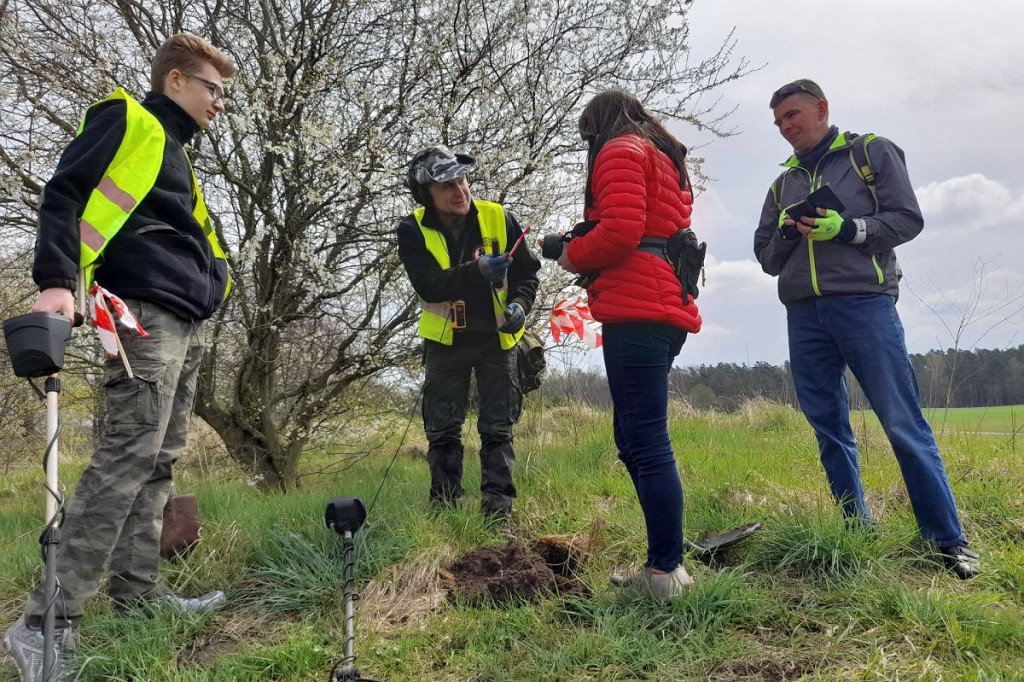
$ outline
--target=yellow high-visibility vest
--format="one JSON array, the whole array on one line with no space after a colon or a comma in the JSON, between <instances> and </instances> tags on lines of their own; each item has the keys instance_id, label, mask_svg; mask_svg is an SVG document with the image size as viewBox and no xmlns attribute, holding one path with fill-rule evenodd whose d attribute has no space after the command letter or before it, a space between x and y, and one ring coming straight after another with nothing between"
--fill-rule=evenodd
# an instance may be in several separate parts
<instances>
[{"instance_id":1,"label":"yellow high-visibility vest","mask_svg":"<svg viewBox=\"0 0 1024 682\"><path fill-rule=\"evenodd\" d=\"M447 345L452 345L453 339L451 302L431 303L421 300L421 314L418 327L420 336ZM507 245L507 233L504 209L500 204L474 199L481 235L485 245L496 243L500 252L505 252ZM444 235L438 230L424 225L422 219L426 209L420 206L413 214L424 237L426 248L435 259L442 269L447 270L451 268L449 253ZM503 311L507 305L508 289L506 279L497 293L497 297L492 297L496 323L499 327L504 321ZM514 347L524 332L525 327L514 334L498 332L501 346L505 351Z\"/></svg>"},{"instance_id":2,"label":"yellow high-visibility vest","mask_svg":"<svg viewBox=\"0 0 1024 682\"><path fill-rule=\"evenodd\" d=\"M80 246L80 267L83 271L86 291L90 287L98 260L104 249L116 235L133 212L154 186L163 161L166 133L159 119L119 87L107 98L91 105L89 109L114 100L126 102L126 130L117 152L105 172L103 178L91 194L79 222ZM226 258L213 227L190 161L185 153L192 179L195 204L192 215L203 228L215 258L226 262ZM75 134L80 135L84 129L88 114L88 110ZM225 295L225 299L231 287L231 279L229 275Z\"/></svg>"}]
</instances>

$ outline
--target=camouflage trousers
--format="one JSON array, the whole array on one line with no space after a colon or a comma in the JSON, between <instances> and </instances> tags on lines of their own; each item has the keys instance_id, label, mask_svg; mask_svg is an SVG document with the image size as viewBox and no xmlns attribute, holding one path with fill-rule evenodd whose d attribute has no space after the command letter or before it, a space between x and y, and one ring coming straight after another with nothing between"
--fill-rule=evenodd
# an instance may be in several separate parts
<instances>
[{"instance_id":1,"label":"camouflage trousers","mask_svg":"<svg viewBox=\"0 0 1024 682\"><path fill-rule=\"evenodd\" d=\"M99 446L78 483L68 505L57 553L57 576L62 594L56 599L56 614L59 625L75 624L82 618L84 603L98 590L105 566L109 563L108 593L117 602L127 603L159 591L159 544L163 523L162 514L172 478L172 466L184 449L197 385L203 342L202 324L184 319L157 304L128 299L127 304L148 334L146 338L119 328L120 336L134 375L130 379L120 358L106 360L103 379L106 409ZM41 582L28 597L25 614L30 625L39 624L47 608Z\"/></svg>"},{"instance_id":2,"label":"camouflage trousers","mask_svg":"<svg viewBox=\"0 0 1024 682\"><path fill-rule=\"evenodd\" d=\"M513 425L520 417L523 398L516 369L516 352L502 350L497 334L492 332L463 331L457 335L453 346L446 346L430 340L425 341L425 380L422 411L426 435L429 444L427 457L431 475L430 499L436 502L452 503L462 496L463 450L461 435L470 390L471 372L475 373L479 399L479 414L477 426L480 438L482 512L489 514L509 514L517 493L512 478L515 456L513 446Z\"/></svg>"}]
</instances>

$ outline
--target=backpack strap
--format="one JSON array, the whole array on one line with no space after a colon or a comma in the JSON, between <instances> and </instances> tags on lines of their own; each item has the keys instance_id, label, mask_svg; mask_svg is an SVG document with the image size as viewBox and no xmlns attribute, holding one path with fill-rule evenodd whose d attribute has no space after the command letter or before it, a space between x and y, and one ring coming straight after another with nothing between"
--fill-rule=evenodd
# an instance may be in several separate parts
<instances>
[{"instance_id":1,"label":"backpack strap","mask_svg":"<svg viewBox=\"0 0 1024 682\"><path fill-rule=\"evenodd\" d=\"M781 214L784 208L781 200L784 190L786 182L791 169L787 169L774 180L770 188L777 210Z\"/></svg>"},{"instance_id":2,"label":"backpack strap","mask_svg":"<svg viewBox=\"0 0 1024 682\"><path fill-rule=\"evenodd\" d=\"M873 197L876 214L879 209L879 204L876 186L876 177L871 165L868 144L879 136L873 134L857 135L851 134L850 160L855 172L867 186Z\"/></svg>"},{"instance_id":3,"label":"backpack strap","mask_svg":"<svg viewBox=\"0 0 1024 682\"><path fill-rule=\"evenodd\" d=\"M869 143L880 136L873 134L860 135L851 133L846 133L847 138L851 140L849 155L851 163L856 174L867 186L872 195L877 213L879 208L876 185L876 176L872 168L868 148ZM783 208L781 199L789 173L789 168L775 179L770 189L778 211L782 212Z\"/></svg>"}]
</instances>

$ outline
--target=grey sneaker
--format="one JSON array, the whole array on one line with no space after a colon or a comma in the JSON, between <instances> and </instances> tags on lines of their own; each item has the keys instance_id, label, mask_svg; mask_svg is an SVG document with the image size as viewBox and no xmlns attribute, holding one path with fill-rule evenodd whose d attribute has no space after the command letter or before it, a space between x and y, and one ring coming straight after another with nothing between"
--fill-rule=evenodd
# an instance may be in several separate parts
<instances>
[{"instance_id":1,"label":"grey sneaker","mask_svg":"<svg viewBox=\"0 0 1024 682\"><path fill-rule=\"evenodd\" d=\"M226 602L226 597L223 591L215 590L196 598L184 598L169 592L165 593L153 598L144 599L134 603L115 607L116 612L123 616L133 618L152 617L156 612L186 613L209 613L221 609Z\"/></svg>"},{"instance_id":2,"label":"grey sneaker","mask_svg":"<svg viewBox=\"0 0 1024 682\"><path fill-rule=\"evenodd\" d=\"M226 602L226 596L223 591L215 590L196 598L185 598L169 593L158 600L158 604L168 610L174 610L193 613L207 613L220 610Z\"/></svg>"},{"instance_id":3,"label":"grey sneaker","mask_svg":"<svg viewBox=\"0 0 1024 682\"><path fill-rule=\"evenodd\" d=\"M19 670L22 682L46 682L43 675L44 659L44 635L42 630L29 627L23 615L8 629L3 638L3 645L14 661ZM70 650L74 643L74 632L70 627L56 629L54 647L56 665L51 678L53 681L66 679L69 672L73 671L75 660Z\"/></svg>"},{"instance_id":4,"label":"grey sneaker","mask_svg":"<svg viewBox=\"0 0 1024 682\"><path fill-rule=\"evenodd\" d=\"M666 600L682 595L694 582L692 578L686 571L681 563L676 569L669 573L656 573L645 567L626 575L612 575L611 580L613 585L629 588L659 600Z\"/></svg>"}]
</instances>

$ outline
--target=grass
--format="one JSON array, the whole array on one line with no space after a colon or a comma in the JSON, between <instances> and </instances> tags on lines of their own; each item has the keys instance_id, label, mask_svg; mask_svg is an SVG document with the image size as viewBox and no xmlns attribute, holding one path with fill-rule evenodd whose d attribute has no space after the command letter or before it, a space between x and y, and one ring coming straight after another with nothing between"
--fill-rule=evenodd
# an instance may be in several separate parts
<instances>
[{"instance_id":1,"label":"grass","mask_svg":"<svg viewBox=\"0 0 1024 682\"><path fill-rule=\"evenodd\" d=\"M617 592L607 585L611 570L642 561L646 539L636 496L612 446L610 415L582 408L530 405L516 433L518 503L513 527L523 539L558 533L596 533L601 547L582 570L592 595L505 606L470 606L448 598L444 566L472 547L505 542L478 514L478 458L467 455L464 505L436 513L425 504L428 473L424 459L401 454L364 529L357 536L357 652L364 675L380 680L493 682L615 680L1020 680L1024 660L1024 466L1014 439L948 428L939 438L968 533L984 560L984 575L966 584L945 573L919 539L896 463L879 428L866 418L857 427L868 500L881 524L873 532L847 530L829 498L811 434L800 414L786 407L759 403L731 416L673 405L672 434L687 497L687 534L761 520L765 529L710 567L689 561L696 585L673 603L661 604ZM166 582L188 596L223 587L230 597L227 609L212 615L162 615L153 620L117 619L102 594L89 602L78 649L82 680L224 681L324 679L344 643L341 552L338 540L322 526L325 501L337 495L357 495L370 502L391 457L388 450L338 475L305 478L302 489L287 495L263 495L232 468L184 463L178 472L179 491L197 494L205 525L201 547L185 561L163 565ZM0 628L14 621L39 570L37 537L42 505L36 466L18 469L0 481ZM79 456L61 470L64 480L75 480L87 458ZM0 666L0 682L18 679L10 664ZM306 465L311 472L333 462L316 455ZM468 431L467 454L479 447L476 435Z\"/></svg>"},{"instance_id":2,"label":"grass","mask_svg":"<svg viewBox=\"0 0 1024 682\"><path fill-rule=\"evenodd\" d=\"M1024 405L1006 405L1002 406L959 408L928 408L923 411L936 433L962 433L966 432L1010 436L1024 434ZM871 411L865 409L864 413L877 425L877 419Z\"/></svg>"}]
</instances>

